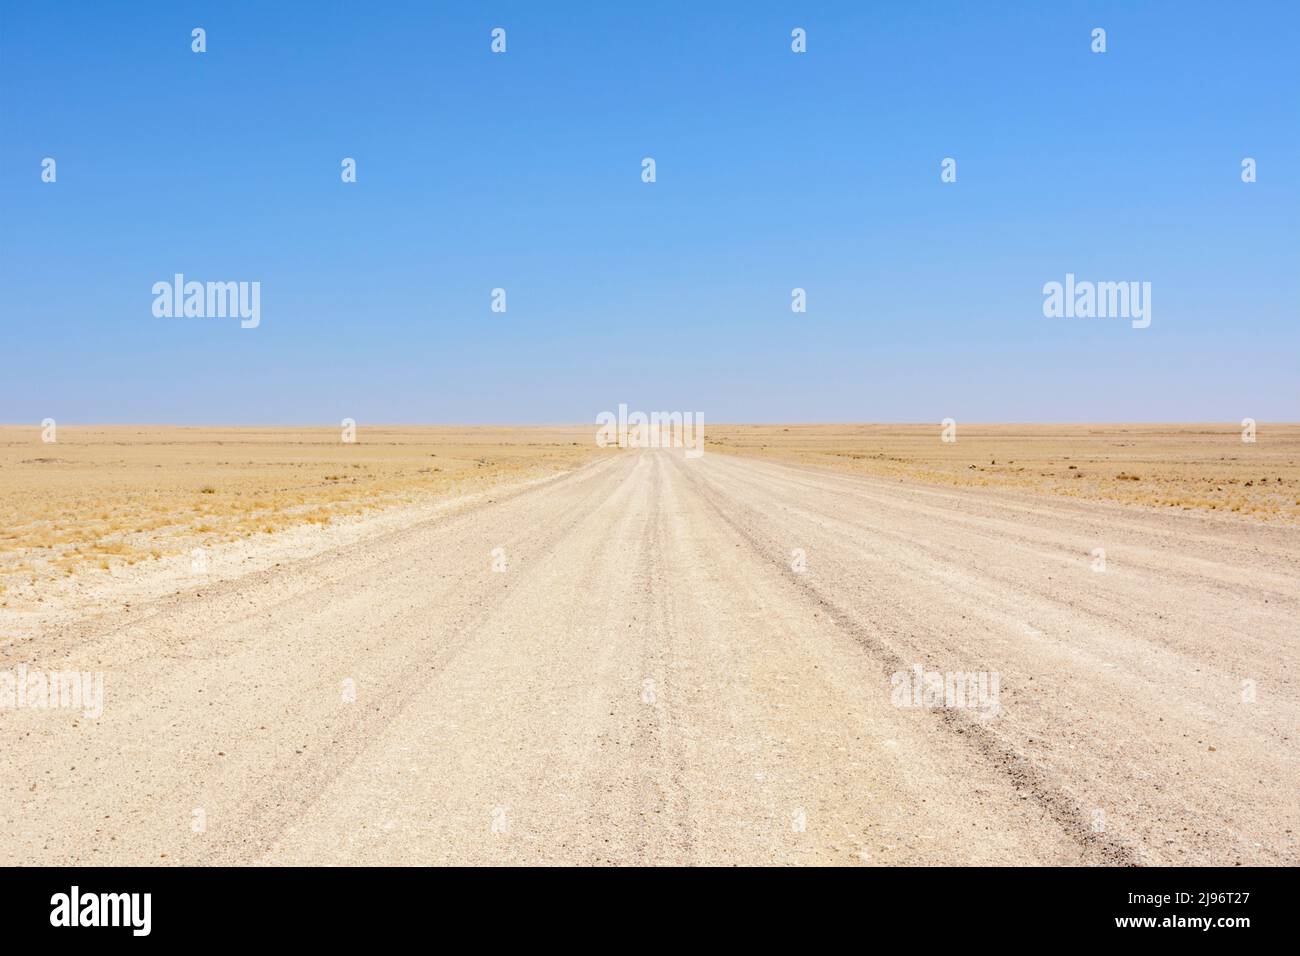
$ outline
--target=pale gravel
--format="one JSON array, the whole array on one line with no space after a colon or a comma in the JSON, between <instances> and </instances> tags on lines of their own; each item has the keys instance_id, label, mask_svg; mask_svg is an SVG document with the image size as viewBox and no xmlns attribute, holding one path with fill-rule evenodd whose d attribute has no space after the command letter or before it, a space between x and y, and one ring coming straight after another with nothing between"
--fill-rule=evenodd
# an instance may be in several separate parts
<instances>
[{"instance_id":1,"label":"pale gravel","mask_svg":"<svg viewBox=\"0 0 1300 956\"><path fill-rule=\"evenodd\" d=\"M390 512L341 531L278 537L217 557L222 570L195 582L177 568L110 584L96 602L50 601L37 618L8 618L1 664L106 671L106 711L97 721L66 711L0 710L0 863L143 864L1290 864L1300 863L1300 685L1300 531L1231 519L843 475L729 456L629 450L554 479L441 507ZM1000 677L999 714L894 707L889 676L917 664L938 671L996 671ZM1106 548L1106 572L1091 570L1096 547ZM806 571L790 567L794 549L806 552ZM502 548L508 569L493 572L494 549Z\"/></svg>"}]
</instances>

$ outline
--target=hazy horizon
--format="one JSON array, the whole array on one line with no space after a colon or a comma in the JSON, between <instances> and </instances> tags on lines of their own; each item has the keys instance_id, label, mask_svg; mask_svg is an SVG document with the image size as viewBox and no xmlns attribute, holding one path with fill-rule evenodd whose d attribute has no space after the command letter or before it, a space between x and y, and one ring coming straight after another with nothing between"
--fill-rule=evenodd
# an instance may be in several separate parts
<instances>
[{"instance_id":1,"label":"hazy horizon","mask_svg":"<svg viewBox=\"0 0 1300 956\"><path fill-rule=\"evenodd\" d=\"M105 421L55 420L59 428L109 428L280 429L338 429L341 422L228 422ZM1240 430L1241 421L1154 421L1057 420L1053 421L1019 421L957 420L959 425L974 427L1029 427L1036 428L1093 426L1116 427L1150 427L1169 426L1181 428L1201 426ZM533 429L598 427L596 421L541 421L528 423L508 421L382 421L368 422L355 420L358 428L503 428ZM761 427L765 426L806 427L829 426L929 427L940 428L943 421L930 422L919 420L844 420L805 421L783 420L742 421L738 420L711 421L705 416L704 427ZM39 433L40 423L0 422L0 428L33 428ZM1300 420L1254 420L1259 425L1298 425ZM646 408L645 412L661 412L665 410Z\"/></svg>"}]
</instances>

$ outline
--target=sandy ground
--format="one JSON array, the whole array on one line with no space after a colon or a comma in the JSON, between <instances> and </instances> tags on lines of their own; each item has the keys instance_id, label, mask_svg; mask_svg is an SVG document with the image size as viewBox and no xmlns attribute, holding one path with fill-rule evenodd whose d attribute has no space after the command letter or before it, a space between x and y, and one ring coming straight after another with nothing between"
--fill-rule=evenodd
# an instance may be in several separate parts
<instances>
[{"instance_id":1,"label":"sandy ground","mask_svg":"<svg viewBox=\"0 0 1300 956\"><path fill-rule=\"evenodd\" d=\"M350 428L111 426L0 426L0 607L22 607L47 594L59 580L104 570L113 573L213 545L273 534L307 525L319 526L401 504L422 504L485 489L502 483L564 472L604 453L593 442L591 427L531 427L376 426L365 424Z\"/></svg>"},{"instance_id":2,"label":"sandy ground","mask_svg":"<svg viewBox=\"0 0 1300 956\"><path fill-rule=\"evenodd\" d=\"M939 425L826 424L820 425L720 425L709 428L706 438L710 451L821 467L850 474L915 480L964 487L1006 489L1175 510L1231 513L1273 523L1300 523L1300 424L1244 421L1251 427L1235 424L987 424L952 422L950 428Z\"/></svg>"},{"instance_id":3,"label":"sandy ground","mask_svg":"<svg viewBox=\"0 0 1300 956\"><path fill-rule=\"evenodd\" d=\"M155 565L124 582L105 576L97 596L0 611L0 667L104 673L103 713L96 718L71 708L0 709L0 864L339 863L1297 864L1300 784L1300 530L1288 525L991 488L944 487L711 453L691 462L671 451L625 451L556 476L432 506L408 506L347 525L216 545L206 575ZM918 665L926 672L997 675L996 708L919 705L895 686Z\"/></svg>"}]
</instances>

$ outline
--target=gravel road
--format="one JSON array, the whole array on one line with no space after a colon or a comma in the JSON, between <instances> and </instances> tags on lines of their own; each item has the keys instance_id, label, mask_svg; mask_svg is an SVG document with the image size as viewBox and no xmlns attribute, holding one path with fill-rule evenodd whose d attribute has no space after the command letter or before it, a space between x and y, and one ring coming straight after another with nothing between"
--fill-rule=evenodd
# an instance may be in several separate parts
<instances>
[{"instance_id":1,"label":"gravel road","mask_svg":"<svg viewBox=\"0 0 1300 956\"><path fill-rule=\"evenodd\" d=\"M65 621L7 653L2 666L105 672L103 715L51 709L0 709L0 862L104 864L1150 864L1300 864L1300 531L1238 520L1012 493L853 477L734 456L627 450L560 477L399 524L313 555ZM984 691L955 701L915 692L918 671Z\"/></svg>"}]
</instances>

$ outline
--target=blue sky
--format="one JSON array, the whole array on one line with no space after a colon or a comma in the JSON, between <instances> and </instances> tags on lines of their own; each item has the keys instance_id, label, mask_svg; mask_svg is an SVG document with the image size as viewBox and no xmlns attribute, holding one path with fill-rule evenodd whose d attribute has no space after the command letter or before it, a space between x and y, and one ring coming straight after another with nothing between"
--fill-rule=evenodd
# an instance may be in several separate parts
<instances>
[{"instance_id":1,"label":"blue sky","mask_svg":"<svg viewBox=\"0 0 1300 956\"><path fill-rule=\"evenodd\" d=\"M1292 3L844 3L648 4L65 3L4 0L0 19L0 421L238 424L585 422L625 401L634 409L700 411L707 421L1217 421L1300 419L1300 69L1300 5ZM1152 327L1136 331L1123 319L1044 319L1042 285L1070 272L1082 279L1152 282ZM151 286L179 272L198 280L261 282L261 327L245 330L233 319L155 318ZM790 52L791 28L807 29L808 53ZM357 159L358 183L340 182L341 158ZM507 53L490 53L491 28L507 29ZM791 288L807 289L808 312L790 312ZM942 158L957 159L958 182L940 183ZM507 313L489 311L492 288L507 289ZM1240 182L1245 156L1258 160L1258 183ZM1090 52L1092 28L1107 29L1107 53ZM207 29L207 53L191 52L191 28ZM57 159L57 182L41 183L41 159ZM657 160L657 183L640 181L644 156Z\"/></svg>"}]
</instances>

